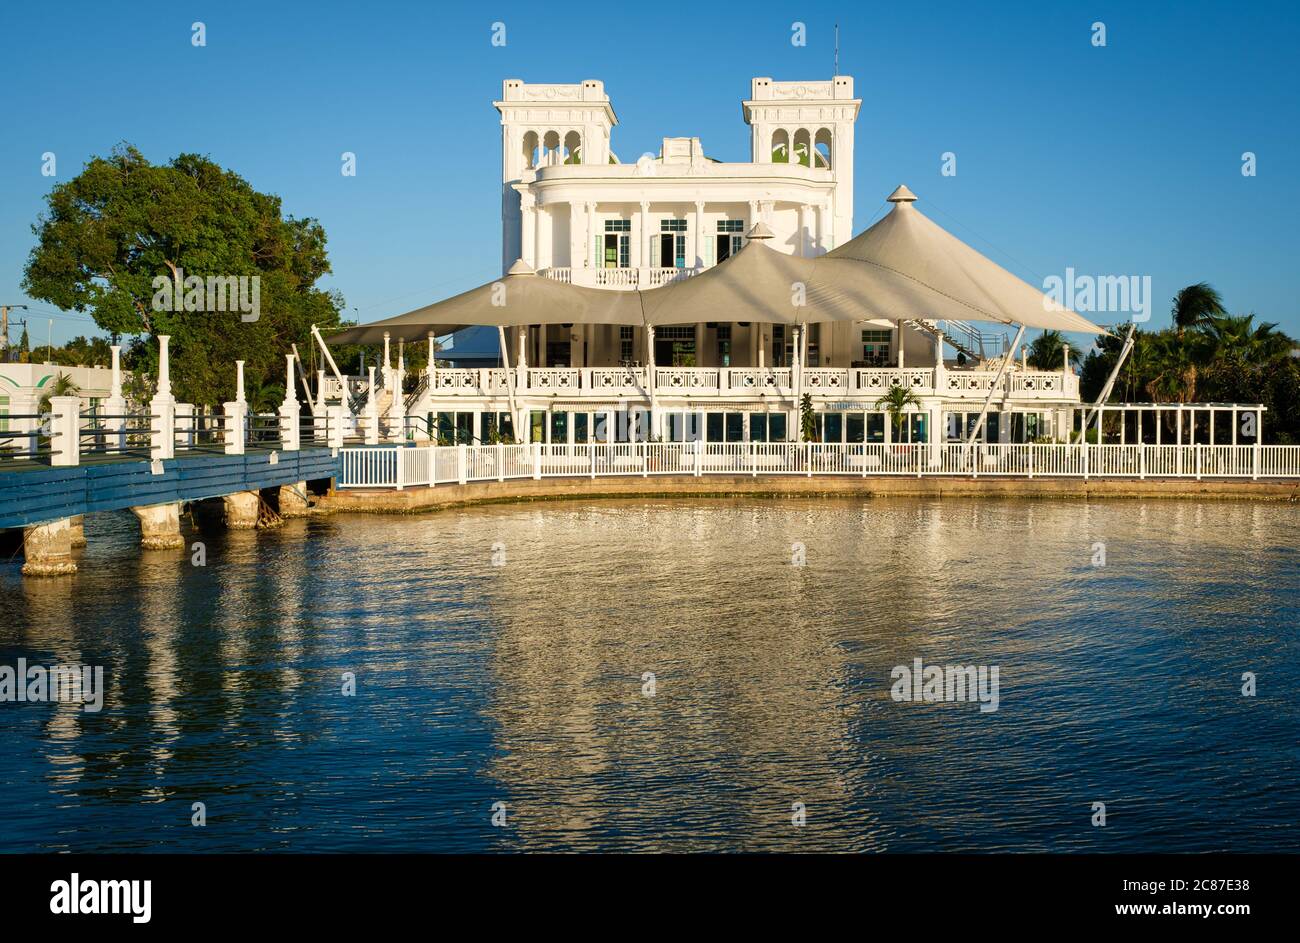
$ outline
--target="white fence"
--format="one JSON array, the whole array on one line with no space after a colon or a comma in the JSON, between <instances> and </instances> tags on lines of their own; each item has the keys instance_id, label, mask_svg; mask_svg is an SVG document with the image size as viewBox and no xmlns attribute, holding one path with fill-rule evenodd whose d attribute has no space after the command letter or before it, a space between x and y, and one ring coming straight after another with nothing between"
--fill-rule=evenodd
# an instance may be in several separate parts
<instances>
[{"instance_id":1,"label":"white fence","mask_svg":"<svg viewBox=\"0 0 1300 943\"><path fill-rule=\"evenodd\" d=\"M1026 444L1022 445L928 445L756 443L711 444L690 442L617 444L377 447L341 448L339 488L397 488L525 478L735 474L872 476L876 475L1002 477L1251 478L1300 478L1300 446Z\"/></svg>"}]
</instances>

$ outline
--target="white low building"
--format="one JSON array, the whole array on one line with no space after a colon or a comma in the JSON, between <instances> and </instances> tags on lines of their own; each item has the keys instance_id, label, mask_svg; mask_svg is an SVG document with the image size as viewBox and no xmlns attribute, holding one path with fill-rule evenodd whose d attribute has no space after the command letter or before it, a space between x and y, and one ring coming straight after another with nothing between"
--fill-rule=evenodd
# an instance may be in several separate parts
<instances>
[{"instance_id":1,"label":"white low building","mask_svg":"<svg viewBox=\"0 0 1300 943\"><path fill-rule=\"evenodd\" d=\"M112 382L112 371L105 367L68 366L48 363L0 363L0 448L14 447L15 443L4 439L3 433L10 430L10 417L31 416L39 413L42 398L48 395L60 376L65 376L75 385L84 411L89 412L97 409L110 394Z\"/></svg>"}]
</instances>

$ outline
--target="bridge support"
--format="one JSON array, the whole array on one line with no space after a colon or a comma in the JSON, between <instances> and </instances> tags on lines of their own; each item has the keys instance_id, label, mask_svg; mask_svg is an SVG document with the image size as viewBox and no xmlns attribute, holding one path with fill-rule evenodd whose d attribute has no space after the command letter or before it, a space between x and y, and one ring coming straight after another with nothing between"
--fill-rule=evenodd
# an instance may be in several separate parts
<instances>
[{"instance_id":1,"label":"bridge support","mask_svg":"<svg viewBox=\"0 0 1300 943\"><path fill-rule=\"evenodd\" d=\"M255 491L246 491L227 495L222 498L224 506L224 523L228 529L244 530L253 529L257 526L259 511L259 493Z\"/></svg>"},{"instance_id":2,"label":"bridge support","mask_svg":"<svg viewBox=\"0 0 1300 943\"><path fill-rule=\"evenodd\" d=\"M183 549L186 543L180 532L179 514L181 506L179 502L172 503L130 508L139 520L141 527L141 547L147 550L162 550Z\"/></svg>"},{"instance_id":3,"label":"bridge support","mask_svg":"<svg viewBox=\"0 0 1300 943\"><path fill-rule=\"evenodd\" d=\"M278 494L278 512L282 518L293 518L304 517L308 515L307 484L304 480L291 485L280 486Z\"/></svg>"},{"instance_id":4,"label":"bridge support","mask_svg":"<svg viewBox=\"0 0 1300 943\"><path fill-rule=\"evenodd\" d=\"M84 532L84 515L77 515L69 518L69 524L71 544L72 548L81 548L86 546L87 542Z\"/></svg>"},{"instance_id":5,"label":"bridge support","mask_svg":"<svg viewBox=\"0 0 1300 943\"><path fill-rule=\"evenodd\" d=\"M64 518L48 523L24 528L24 552L25 560L22 570L23 575L41 577L71 575L77 573L77 566L72 557L71 529L69 518Z\"/></svg>"}]
</instances>

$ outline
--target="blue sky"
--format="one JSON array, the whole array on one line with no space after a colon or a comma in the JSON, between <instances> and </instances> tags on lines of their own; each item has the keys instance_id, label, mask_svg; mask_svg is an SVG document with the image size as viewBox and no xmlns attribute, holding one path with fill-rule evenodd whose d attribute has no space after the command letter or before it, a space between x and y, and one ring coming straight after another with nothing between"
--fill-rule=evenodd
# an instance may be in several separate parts
<instances>
[{"instance_id":1,"label":"blue sky","mask_svg":"<svg viewBox=\"0 0 1300 943\"><path fill-rule=\"evenodd\" d=\"M1180 286L1208 279L1236 312L1253 312L1300 336L1296 235L1300 16L1294 3L774 3L604 6L516 4L184 2L165 3L7 3L0 14L5 53L0 92L0 302L27 302L32 342L43 343L52 316L55 342L95 329L89 318L22 297L21 274L51 179L40 175L42 153L56 153L59 180L75 175L86 160L128 140L159 163L184 150L204 153L283 199L286 213L318 218L326 228L334 272L326 284L344 293L349 316L372 321L445 297L500 273L500 129L492 104L507 76L537 83L603 79L620 121L613 148L624 161L658 149L662 136L700 136L710 157L748 160L748 133L739 108L754 75L784 80L828 78L832 72L832 27L840 25L840 72L854 76L863 104L855 135L856 232L877 218L888 191L906 181L934 220L1035 285L1071 266L1079 273L1151 275L1156 325L1167 323L1169 299ZM357 177L338 172L343 151L357 153ZM206 23L207 47L190 45L192 22ZM1242 152L1257 154L1258 176L1241 175ZM507 46L491 46L491 23L506 23ZM957 176L941 176L941 154L957 154ZM1107 47L1090 44L1094 21L1106 23ZM795 20L807 25L806 47L789 42Z\"/></svg>"}]
</instances>

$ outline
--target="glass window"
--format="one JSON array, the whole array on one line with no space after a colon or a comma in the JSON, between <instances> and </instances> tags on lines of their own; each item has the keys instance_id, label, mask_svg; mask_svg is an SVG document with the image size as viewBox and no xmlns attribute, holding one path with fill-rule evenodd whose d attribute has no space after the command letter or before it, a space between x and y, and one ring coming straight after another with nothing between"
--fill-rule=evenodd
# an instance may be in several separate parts
<instances>
[{"instance_id":1,"label":"glass window","mask_svg":"<svg viewBox=\"0 0 1300 943\"><path fill-rule=\"evenodd\" d=\"M437 415L437 436L439 441L449 444L454 442L455 413L451 412L439 412Z\"/></svg>"},{"instance_id":2,"label":"glass window","mask_svg":"<svg viewBox=\"0 0 1300 943\"><path fill-rule=\"evenodd\" d=\"M717 231L720 233L743 233L744 229L744 221L737 219L726 219L724 220L719 220L717 224Z\"/></svg>"},{"instance_id":3,"label":"glass window","mask_svg":"<svg viewBox=\"0 0 1300 943\"><path fill-rule=\"evenodd\" d=\"M569 413L557 410L551 413L551 433L550 442L554 444L567 444L568 440Z\"/></svg>"},{"instance_id":4,"label":"glass window","mask_svg":"<svg viewBox=\"0 0 1300 943\"><path fill-rule=\"evenodd\" d=\"M573 415L574 433L574 442L580 444L586 444L589 440L590 414L584 413L577 413Z\"/></svg>"},{"instance_id":5,"label":"glass window","mask_svg":"<svg viewBox=\"0 0 1300 943\"><path fill-rule=\"evenodd\" d=\"M722 413L710 412L706 414L706 441L711 442L720 442L724 441L724 416Z\"/></svg>"},{"instance_id":6,"label":"glass window","mask_svg":"<svg viewBox=\"0 0 1300 943\"><path fill-rule=\"evenodd\" d=\"M624 219L611 219L605 221L605 232L614 233L619 232L626 233L630 233L630 220Z\"/></svg>"},{"instance_id":7,"label":"glass window","mask_svg":"<svg viewBox=\"0 0 1300 943\"><path fill-rule=\"evenodd\" d=\"M633 327L629 326L620 326L619 332L620 350L620 360L624 363L630 362L633 358L634 354L634 340Z\"/></svg>"},{"instance_id":8,"label":"glass window","mask_svg":"<svg viewBox=\"0 0 1300 943\"><path fill-rule=\"evenodd\" d=\"M849 443L863 443L865 440L865 428L864 417L862 413L854 412L846 415L846 434L845 441Z\"/></svg>"},{"instance_id":9,"label":"glass window","mask_svg":"<svg viewBox=\"0 0 1300 943\"><path fill-rule=\"evenodd\" d=\"M843 423L844 417L842 413L834 412L824 413L824 428L822 441L826 443L839 443L843 441Z\"/></svg>"},{"instance_id":10,"label":"glass window","mask_svg":"<svg viewBox=\"0 0 1300 943\"><path fill-rule=\"evenodd\" d=\"M758 413L750 413L750 440L756 442L767 442L767 418L766 414Z\"/></svg>"},{"instance_id":11,"label":"glass window","mask_svg":"<svg viewBox=\"0 0 1300 943\"><path fill-rule=\"evenodd\" d=\"M742 442L744 439L744 413L727 413L725 421L726 425L725 432L725 442Z\"/></svg>"},{"instance_id":12,"label":"glass window","mask_svg":"<svg viewBox=\"0 0 1300 943\"><path fill-rule=\"evenodd\" d=\"M865 415L866 427L866 442L884 443L885 435L885 427L889 417L882 413L869 413Z\"/></svg>"},{"instance_id":13,"label":"glass window","mask_svg":"<svg viewBox=\"0 0 1300 943\"><path fill-rule=\"evenodd\" d=\"M776 442L785 441L787 438L787 417L785 413L770 413L768 416L768 427L769 441Z\"/></svg>"},{"instance_id":14,"label":"glass window","mask_svg":"<svg viewBox=\"0 0 1300 943\"><path fill-rule=\"evenodd\" d=\"M536 443L546 443L546 415L545 411L534 410L530 412L530 441Z\"/></svg>"}]
</instances>

